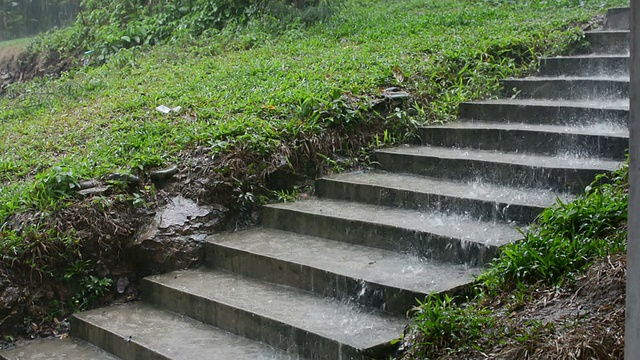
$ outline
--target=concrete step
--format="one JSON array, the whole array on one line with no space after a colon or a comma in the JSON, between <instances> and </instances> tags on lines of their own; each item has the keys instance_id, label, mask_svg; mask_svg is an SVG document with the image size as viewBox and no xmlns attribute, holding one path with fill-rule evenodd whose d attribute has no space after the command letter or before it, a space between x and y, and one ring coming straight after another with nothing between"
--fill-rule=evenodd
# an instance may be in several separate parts
<instances>
[{"instance_id":1,"label":"concrete step","mask_svg":"<svg viewBox=\"0 0 640 360\"><path fill-rule=\"evenodd\" d=\"M475 266L485 264L495 256L497 247L521 238L521 234L515 227L505 223L479 221L468 216L451 214L430 210L421 211L392 208L326 199L315 199L285 204L272 204L263 208L263 227L288 231L366 246L370 246L393 251L406 252L431 259L463 263Z\"/></svg>"},{"instance_id":2,"label":"concrete step","mask_svg":"<svg viewBox=\"0 0 640 360\"><path fill-rule=\"evenodd\" d=\"M563 56L542 58L540 61L540 68L539 75L555 77L560 76L577 76L594 77L598 76L607 77L615 77L629 79L629 69L630 59L628 55L587 55L585 56Z\"/></svg>"},{"instance_id":3,"label":"concrete step","mask_svg":"<svg viewBox=\"0 0 640 360\"><path fill-rule=\"evenodd\" d=\"M591 51L593 54L624 55L629 55L630 37L630 30L594 30L594 31L585 31L585 39L591 44Z\"/></svg>"},{"instance_id":4,"label":"concrete step","mask_svg":"<svg viewBox=\"0 0 640 360\"><path fill-rule=\"evenodd\" d=\"M237 336L195 320L141 303L137 303L92 310L72 315L72 336L86 340L126 360L157 360L232 359L297 359L297 357L258 342Z\"/></svg>"},{"instance_id":5,"label":"concrete step","mask_svg":"<svg viewBox=\"0 0 640 360\"><path fill-rule=\"evenodd\" d=\"M461 103L459 110L460 119L495 123L499 122L554 125L587 126L602 124L609 124L613 127L627 126L629 101L627 100L601 102L595 101L542 100L522 99L498 99Z\"/></svg>"},{"instance_id":6,"label":"concrete step","mask_svg":"<svg viewBox=\"0 0 640 360\"><path fill-rule=\"evenodd\" d=\"M224 272L206 269L179 271L146 278L142 285L144 298L171 311L188 316L247 338L256 340L311 359L360 359L381 358L394 352L391 342L399 337L406 325L406 319L373 312L353 305L289 287L267 283Z\"/></svg>"},{"instance_id":7,"label":"concrete step","mask_svg":"<svg viewBox=\"0 0 640 360\"><path fill-rule=\"evenodd\" d=\"M440 178L463 181L472 181L476 180L513 187L550 189L554 191L574 193L582 192L586 186L590 184L598 174L615 170L621 163L616 161L593 158L581 158L570 156L549 156L513 153L507 153L485 150L474 150L420 146L404 146L396 148L381 150L376 153L376 159L384 170L395 172L404 172Z\"/></svg>"},{"instance_id":8,"label":"concrete step","mask_svg":"<svg viewBox=\"0 0 640 360\"><path fill-rule=\"evenodd\" d=\"M629 78L595 77L530 77L532 78L506 79L502 81L504 88L503 95L507 97L546 99L583 100L592 100L596 101L607 100L617 100L622 99L628 101L629 91Z\"/></svg>"},{"instance_id":9,"label":"concrete step","mask_svg":"<svg viewBox=\"0 0 640 360\"><path fill-rule=\"evenodd\" d=\"M423 299L425 295L435 291L453 294L462 291L480 269L461 265L440 262L404 253L267 228L256 228L240 232L212 235L206 245L206 259L209 266L264 281L294 287L323 296L334 298L403 316L415 303L416 298Z\"/></svg>"},{"instance_id":10,"label":"concrete step","mask_svg":"<svg viewBox=\"0 0 640 360\"><path fill-rule=\"evenodd\" d=\"M565 202L573 198L571 195L547 191L513 188L478 182L458 182L407 174L402 174L379 171L345 173L324 177L316 181L316 192L319 197L346 200L378 205L400 207L412 209L431 209L448 213L464 214L483 221L502 221L528 224L544 209L554 204L558 198Z\"/></svg>"},{"instance_id":11,"label":"concrete step","mask_svg":"<svg viewBox=\"0 0 640 360\"><path fill-rule=\"evenodd\" d=\"M86 342L73 338L67 338L65 339L45 339L35 340L13 349L0 351L0 359L5 360L34 360L38 359L55 360L118 360L119 358L100 349Z\"/></svg>"},{"instance_id":12,"label":"concrete step","mask_svg":"<svg viewBox=\"0 0 640 360\"><path fill-rule=\"evenodd\" d=\"M629 7L621 7L615 8L608 9L606 19L606 28L610 30L630 30L630 25L631 13Z\"/></svg>"},{"instance_id":13,"label":"concrete step","mask_svg":"<svg viewBox=\"0 0 640 360\"><path fill-rule=\"evenodd\" d=\"M629 130L625 127L600 124L589 126L568 126L507 123L458 122L437 126L429 126L421 129L422 144L441 147L452 147L470 149L495 150L506 152L514 152L554 156L572 154L577 157L593 157L624 161L629 139Z\"/></svg>"}]
</instances>

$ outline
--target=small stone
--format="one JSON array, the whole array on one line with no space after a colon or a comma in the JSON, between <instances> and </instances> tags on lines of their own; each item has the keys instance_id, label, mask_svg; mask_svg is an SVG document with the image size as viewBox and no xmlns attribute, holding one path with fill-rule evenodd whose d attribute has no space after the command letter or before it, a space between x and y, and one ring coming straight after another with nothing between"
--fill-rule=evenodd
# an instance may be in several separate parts
<instances>
[{"instance_id":1,"label":"small stone","mask_svg":"<svg viewBox=\"0 0 640 360\"><path fill-rule=\"evenodd\" d=\"M175 175L178 171L178 167L174 165L168 168L152 171L150 174L151 179L155 182L162 181L166 181Z\"/></svg>"},{"instance_id":2,"label":"small stone","mask_svg":"<svg viewBox=\"0 0 640 360\"><path fill-rule=\"evenodd\" d=\"M120 277L117 282L117 292L120 294L124 293L126 289L129 284L130 283L128 278L126 277Z\"/></svg>"},{"instance_id":3,"label":"small stone","mask_svg":"<svg viewBox=\"0 0 640 360\"><path fill-rule=\"evenodd\" d=\"M80 190L83 190L97 187L101 184L98 181L94 180L90 180L88 181L82 181L78 183Z\"/></svg>"},{"instance_id":4,"label":"small stone","mask_svg":"<svg viewBox=\"0 0 640 360\"><path fill-rule=\"evenodd\" d=\"M109 187L104 186L102 187L95 187L82 190L78 191L78 194L84 197L87 197L95 195L101 195L108 191L109 191Z\"/></svg>"},{"instance_id":5,"label":"small stone","mask_svg":"<svg viewBox=\"0 0 640 360\"><path fill-rule=\"evenodd\" d=\"M392 88L388 88L383 90L383 94L385 98L392 100L401 99L410 97L409 93L400 89L393 87Z\"/></svg>"},{"instance_id":6,"label":"small stone","mask_svg":"<svg viewBox=\"0 0 640 360\"><path fill-rule=\"evenodd\" d=\"M141 181L139 177L134 175L128 174L113 173L108 176L107 175L107 180L116 181L120 181L127 182L130 186L135 186L139 185Z\"/></svg>"}]
</instances>

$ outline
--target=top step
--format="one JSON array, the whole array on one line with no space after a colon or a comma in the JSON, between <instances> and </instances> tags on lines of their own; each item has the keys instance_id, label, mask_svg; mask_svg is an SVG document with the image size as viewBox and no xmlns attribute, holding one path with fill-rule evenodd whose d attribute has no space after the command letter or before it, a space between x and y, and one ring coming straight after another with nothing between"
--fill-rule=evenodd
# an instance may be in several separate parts
<instances>
[{"instance_id":1,"label":"top step","mask_svg":"<svg viewBox=\"0 0 640 360\"><path fill-rule=\"evenodd\" d=\"M612 30L630 30L630 7L621 7L619 8L613 8L609 9L607 13L606 28Z\"/></svg>"},{"instance_id":2,"label":"top step","mask_svg":"<svg viewBox=\"0 0 640 360\"><path fill-rule=\"evenodd\" d=\"M596 30L592 31L585 31L585 39L591 44L591 52L594 54L623 55L629 55L630 37L630 30Z\"/></svg>"}]
</instances>

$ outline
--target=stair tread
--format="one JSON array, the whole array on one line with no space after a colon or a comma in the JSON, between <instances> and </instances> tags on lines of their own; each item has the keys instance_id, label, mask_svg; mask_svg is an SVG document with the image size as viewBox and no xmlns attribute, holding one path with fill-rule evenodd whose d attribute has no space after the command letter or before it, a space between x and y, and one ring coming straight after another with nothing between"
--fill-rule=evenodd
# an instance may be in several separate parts
<instances>
[{"instance_id":1,"label":"stair tread","mask_svg":"<svg viewBox=\"0 0 640 360\"><path fill-rule=\"evenodd\" d=\"M574 196L570 194L556 192L548 190L515 188L478 181L468 182L463 182L446 180L417 175L376 171L362 171L339 174L325 177L327 180L377 186L389 188L396 188L413 192L479 200L518 205L536 206L544 208L551 206L559 199L565 202L571 200Z\"/></svg>"},{"instance_id":2,"label":"stair tread","mask_svg":"<svg viewBox=\"0 0 640 360\"><path fill-rule=\"evenodd\" d=\"M590 59L597 58L610 59L629 58L629 55L619 54L608 54L594 53L589 54L580 55L562 56L554 56L542 57L540 58L542 61L552 59Z\"/></svg>"},{"instance_id":3,"label":"stair tread","mask_svg":"<svg viewBox=\"0 0 640 360\"><path fill-rule=\"evenodd\" d=\"M608 75L606 76L535 76L520 78L508 78L504 79L505 81L516 82L539 82L562 81L605 81L612 82L629 83L631 77L627 76L614 76Z\"/></svg>"},{"instance_id":4,"label":"stair tread","mask_svg":"<svg viewBox=\"0 0 640 360\"><path fill-rule=\"evenodd\" d=\"M391 148L378 151L389 154L396 154L466 160L483 161L514 164L526 166L565 169L589 169L600 170L604 172L616 170L621 164L617 161L593 158L584 158L571 155L555 156L549 156L519 153L508 153L490 150L465 149L422 146L401 146L403 147Z\"/></svg>"},{"instance_id":5,"label":"stair tread","mask_svg":"<svg viewBox=\"0 0 640 360\"><path fill-rule=\"evenodd\" d=\"M504 130L532 131L554 133L563 133L579 135L592 135L597 136L599 135L625 138L629 138L629 131L627 127L611 123L597 123L585 125L560 125L540 124L518 123L496 123L461 119L459 122L453 122L441 125L432 125L424 128L445 128L458 129L483 130L487 129Z\"/></svg>"},{"instance_id":6,"label":"stair tread","mask_svg":"<svg viewBox=\"0 0 640 360\"><path fill-rule=\"evenodd\" d=\"M491 99L487 100L475 101L474 104L505 105L532 106L543 106L566 107L589 108L594 109L617 110L629 110L629 100L627 99L598 101L588 100L573 100L543 99Z\"/></svg>"},{"instance_id":7,"label":"stair tread","mask_svg":"<svg viewBox=\"0 0 640 360\"><path fill-rule=\"evenodd\" d=\"M255 341L240 337L192 319L140 303L135 303L92 310L73 315L77 318L104 329L117 336L146 347L167 358L188 360L201 359L290 359L294 358L287 354Z\"/></svg>"},{"instance_id":8,"label":"stair tread","mask_svg":"<svg viewBox=\"0 0 640 360\"><path fill-rule=\"evenodd\" d=\"M62 359L85 360L118 360L119 358L88 343L74 338L66 338L64 339L42 339L33 341L13 349L0 351L0 359L7 360L35 359L64 360Z\"/></svg>"},{"instance_id":9,"label":"stair tread","mask_svg":"<svg viewBox=\"0 0 640 360\"><path fill-rule=\"evenodd\" d=\"M394 209L380 206L325 199L310 199L291 203L272 204L267 207L286 209L321 216L337 217L354 221L377 224L420 232L429 233L461 240L465 242L473 242L490 246L499 246L521 239L521 234L515 227L505 223L480 221L464 215L448 214L433 210L426 210L422 211L402 209Z\"/></svg>"},{"instance_id":10,"label":"stair tread","mask_svg":"<svg viewBox=\"0 0 640 360\"><path fill-rule=\"evenodd\" d=\"M441 262L417 257L413 255L376 248L267 228L257 228L244 231L212 236L208 240L214 244L310 267L363 281L425 294L435 291L444 291L453 289L472 281L473 276L480 270L462 265Z\"/></svg>"},{"instance_id":11,"label":"stair tread","mask_svg":"<svg viewBox=\"0 0 640 360\"><path fill-rule=\"evenodd\" d=\"M167 274L149 277L151 281L237 308L264 317L278 321L358 349L369 349L398 338L406 325L406 320L365 310L356 306L333 300L286 286L271 284L219 271L203 268L202 269L178 271Z\"/></svg>"}]
</instances>

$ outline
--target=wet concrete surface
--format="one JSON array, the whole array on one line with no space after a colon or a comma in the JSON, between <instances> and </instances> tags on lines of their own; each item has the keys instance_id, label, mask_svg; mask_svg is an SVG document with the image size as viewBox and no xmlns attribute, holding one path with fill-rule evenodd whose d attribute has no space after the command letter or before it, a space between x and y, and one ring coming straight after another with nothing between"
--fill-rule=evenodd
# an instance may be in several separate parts
<instances>
[{"instance_id":1,"label":"wet concrete surface","mask_svg":"<svg viewBox=\"0 0 640 360\"><path fill-rule=\"evenodd\" d=\"M66 338L64 339L43 339L31 341L13 349L0 351L0 359L5 360L118 360L119 358L85 342L74 338Z\"/></svg>"}]
</instances>

